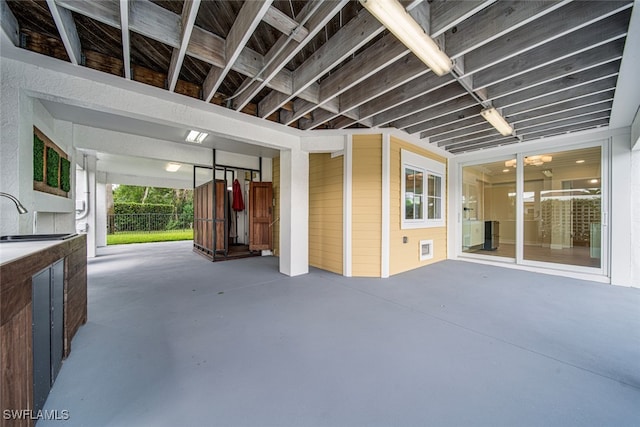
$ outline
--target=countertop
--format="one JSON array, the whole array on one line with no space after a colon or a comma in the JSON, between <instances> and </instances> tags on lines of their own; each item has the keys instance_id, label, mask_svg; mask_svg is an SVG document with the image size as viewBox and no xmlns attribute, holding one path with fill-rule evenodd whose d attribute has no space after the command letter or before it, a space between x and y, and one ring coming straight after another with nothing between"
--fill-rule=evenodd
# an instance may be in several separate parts
<instances>
[{"instance_id":1,"label":"countertop","mask_svg":"<svg viewBox=\"0 0 640 427\"><path fill-rule=\"evenodd\" d=\"M6 242L0 243L0 266L14 261L18 259L57 245L66 241L64 240L49 240L47 241L14 242Z\"/></svg>"}]
</instances>

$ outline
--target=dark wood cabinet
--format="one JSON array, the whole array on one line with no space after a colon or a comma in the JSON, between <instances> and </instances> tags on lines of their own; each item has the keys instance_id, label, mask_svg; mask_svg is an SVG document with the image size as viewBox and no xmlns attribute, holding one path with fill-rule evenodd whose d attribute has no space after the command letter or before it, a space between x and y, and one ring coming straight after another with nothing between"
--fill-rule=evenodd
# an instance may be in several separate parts
<instances>
[{"instance_id":1,"label":"dark wood cabinet","mask_svg":"<svg viewBox=\"0 0 640 427\"><path fill-rule=\"evenodd\" d=\"M26 411L36 411L46 398L43 391L34 389L34 384L49 384L60 369L62 360L70 354L71 340L79 328L87 319L87 260L86 235L80 235L75 237L33 252L0 265L0 374L0 406L3 410ZM28 417L20 419L6 419L3 415L0 419L0 426L33 426L33 420ZM34 324L34 315L43 315L44 321ZM49 337L49 342L34 339L34 335ZM53 291L51 286L53 277Z\"/></svg>"}]
</instances>

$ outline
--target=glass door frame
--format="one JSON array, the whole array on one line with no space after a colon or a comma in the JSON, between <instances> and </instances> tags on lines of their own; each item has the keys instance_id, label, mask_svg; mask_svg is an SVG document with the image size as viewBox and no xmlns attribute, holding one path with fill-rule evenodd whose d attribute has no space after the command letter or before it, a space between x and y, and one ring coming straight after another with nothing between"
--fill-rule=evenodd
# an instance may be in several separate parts
<instances>
[{"instance_id":1,"label":"glass door frame","mask_svg":"<svg viewBox=\"0 0 640 427\"><path fill-rule=\"evenodd\" d=\"M456 175L455 179L450 179L450 190L455 197L451 197L450 201L455 204L450 208L454 215L455 221L449 222L455 224L453 243L455 248L453 252L458 259L472 259L528 267L532 267L610 277L610 228L608 222L611 201L610 176L610 166L611 138L600 139L577 143L559 144L551 144L545 141L539 144L527 144L528 148L516 144L512 145L513 151L500 155L484 157L480 152L477 157L470 155L472 159L459 162L455 171ZM545 153L576 150L595 147L600 147L601 151L600 175L602 196L601 203L601 262L599 268L572 265L529 260L524 259L524 157ZM516 254L515 258L498 257L489 255L462 252L463 235L462 206L463 184L463 168L493 162L513 159L516 158Z\"/></svg>"},{"instance_id":2,"label":"glass door frame","mask_svg":"<svg viewBox=\"0 0 640 427\"><path fill-rule=\"evenodd\" d=\"M458 237L456 239L456 253L458 257L482 260L493 261L510 264L517 264L518 232L518 227L517 223L519 216L519 207L516 200L516 257L509 257L481 254L462 251L463 235L463 221L464 213L461 211L462 203L464 181L463 176L463 167L472 166L488 163L508 161L517 157L512 154L486 158L479 161L460 163L457 171L459 184L458 187L459 197L454 198L457 208L459 221L456 222L457 228L456 232ZM517 175L519 171L516 171L516 195L519 194L517 185L518 181Z\"/></svg>"}]
</instances>

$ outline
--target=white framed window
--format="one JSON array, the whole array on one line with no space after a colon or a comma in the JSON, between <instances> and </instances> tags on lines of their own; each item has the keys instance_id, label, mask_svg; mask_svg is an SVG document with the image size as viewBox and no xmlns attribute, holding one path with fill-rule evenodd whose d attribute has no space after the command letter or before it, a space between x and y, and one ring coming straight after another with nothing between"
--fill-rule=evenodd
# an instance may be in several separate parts
<instances>
[{"instance_id":1,"label":"white framed window","mask_svg":"<svg viewBox=\"0 0 640 427\"><path fill-rule=\"evenodd\" d=\"M445 225L445 174L446 170L444 164L406 150L401 150L401 196L401 207L402 229L441 227Z\"/></svg>"}]
</instances>

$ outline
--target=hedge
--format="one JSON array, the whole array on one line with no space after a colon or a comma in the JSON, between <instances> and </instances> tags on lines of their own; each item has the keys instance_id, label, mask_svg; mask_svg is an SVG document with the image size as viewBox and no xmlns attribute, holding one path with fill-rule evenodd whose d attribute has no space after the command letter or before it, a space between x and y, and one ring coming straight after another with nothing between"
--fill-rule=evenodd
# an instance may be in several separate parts
<instances>
[{"instance_id":1,"label":"hedge","mask_svg":"<svg viewBox=\"0 0 640 427\"><path fill-rule=\"evenodd\" d=\"M114 225L115 229L110 232L127 230L132 231L138 230L151 231L166 230L171 219L174 207L169 204L152 204L130 203L114 203Z\"/></svg>"},{"instance_id":2,"label":"hedge","mask_svg":"<svg viewBox=\"0 0 640 427\"><path fill-rule=\"evenodd\" d=\"M153 204L131 203L127 203L119 202L114 204L114 214L144 214L148 213L167 214L173 214L173 205L169 204Z\"/></svg>"}]
</instances>

